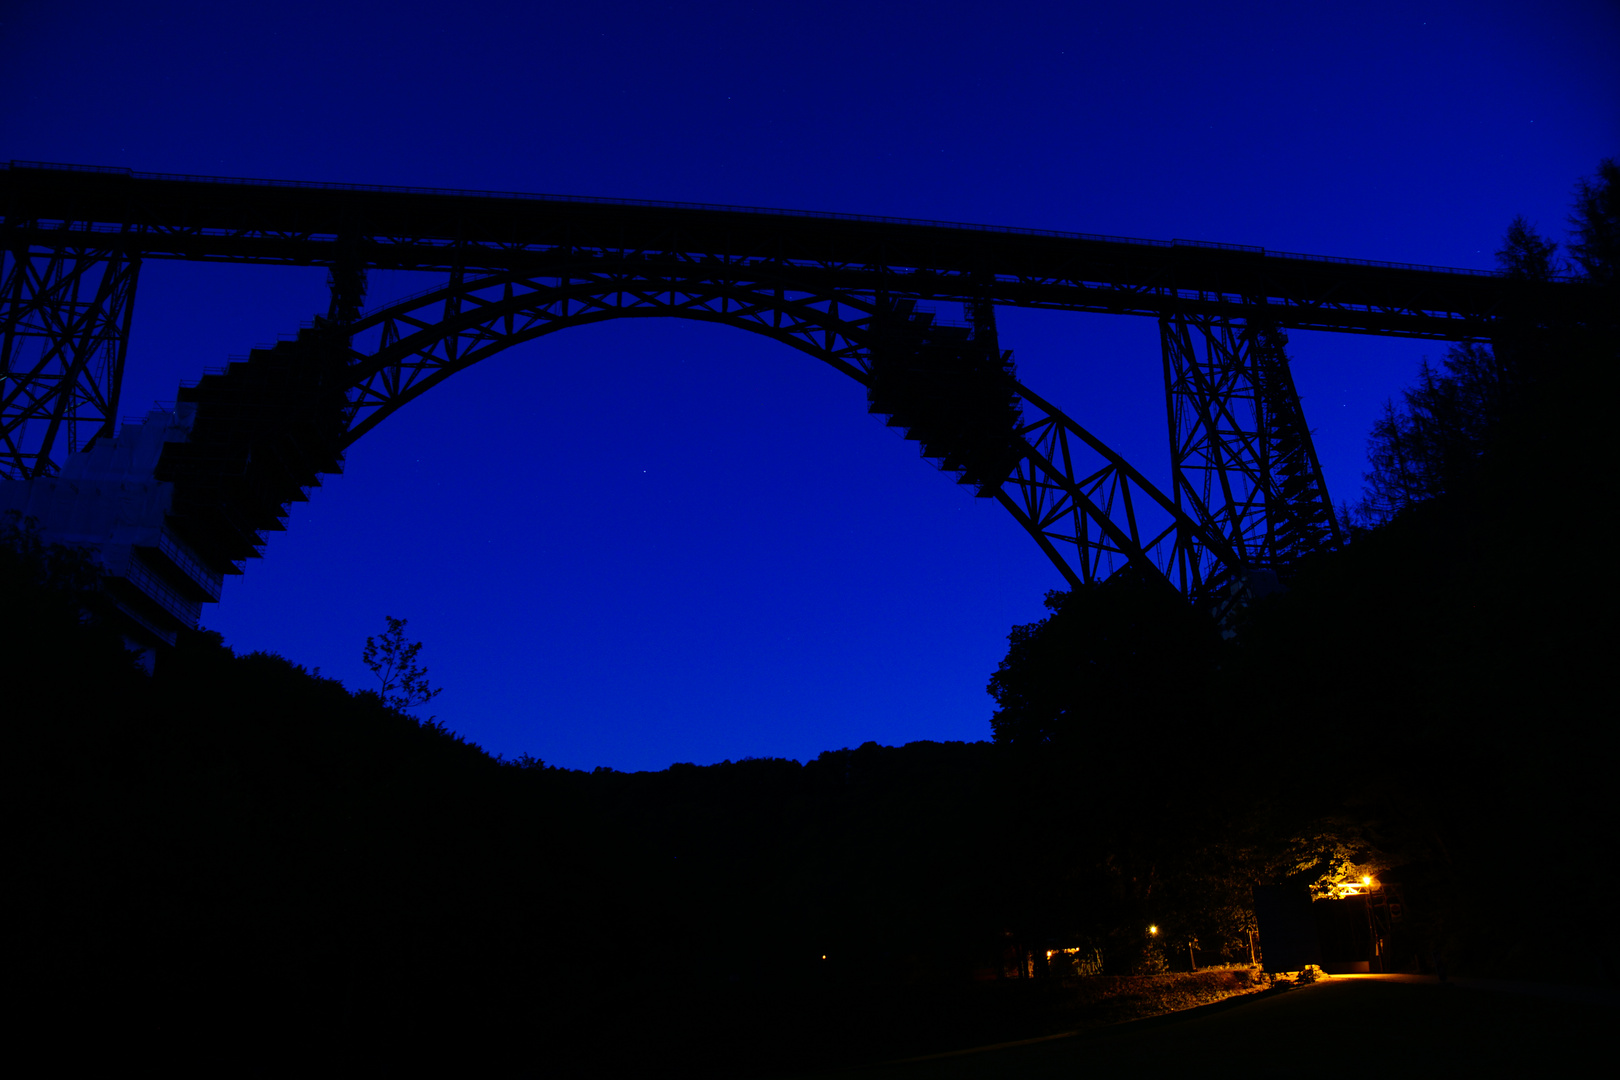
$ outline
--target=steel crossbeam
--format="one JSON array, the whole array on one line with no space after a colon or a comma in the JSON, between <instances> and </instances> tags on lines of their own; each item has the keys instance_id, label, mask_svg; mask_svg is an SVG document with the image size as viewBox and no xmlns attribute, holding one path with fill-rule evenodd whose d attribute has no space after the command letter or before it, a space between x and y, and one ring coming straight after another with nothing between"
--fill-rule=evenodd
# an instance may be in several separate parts
<instances>
[{"instance_id":1,"label":"steel crossbeam","mask_svg":"<svg viewBox=\"0 0 1620 1080\"><path fill-rule=\"evenodd\" d=\"M1245 245L1156 240L823 213L483 192L451 192L130 173L126 170L17 163L0 167L0 214L48 240L68 229L99 234L95 243L130 257L436 271L536 274L563 254L713 262L786 272L822 291L888 289L920 299L1157 316L1174 305L1210 316L1246 317L1261 306L1278 326L1453 340L1485 340L1508 309L1560 322L1603 317L1601 295L1578 284L1515 282L1494 273L1275 252Z\"/></svg>"}]
</instances>

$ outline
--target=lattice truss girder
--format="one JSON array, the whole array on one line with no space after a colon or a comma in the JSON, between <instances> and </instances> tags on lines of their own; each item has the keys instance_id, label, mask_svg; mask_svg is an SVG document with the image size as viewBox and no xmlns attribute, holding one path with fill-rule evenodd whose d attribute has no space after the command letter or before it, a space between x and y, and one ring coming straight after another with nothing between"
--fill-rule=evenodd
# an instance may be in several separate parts
<instances>
[{"instance_id":1,"label":"lattice truss girder","mask_svg":"<svg viewBox=\"0 0 1620 1080\"><path fill-rule=\"evenodd\" d=\"M1160 321L1175 501L1227 542L1235 558L1246 565L1285 568L1305 552L1338 541L1338 529L1283 348L1286 339L1274 324L1192 314L1183 310L1165 314Z\"/></svg>"},{"instance_id":2,"label":"lattice truss girder","mask_svg":"<svg viewBox=\"0 0 1620 1080\"><path fill-rule=\"evenodd\" d=\"M0 255L0 437L0 475L14 479L55 473L64 454L87 448L98 436L113 432L140 262L102 235L84 229L64 229L60 240L47 244L22 242L16 229Z\"/></svg>"},{"instance_id":3,"label":"lattice truss girder","mask_svg":"<svg viewBox=\"0 0 1620 1080\"><path fill-rule=\"evenodd\" d=\"M725 255L715 257L713 234L660 229L617 247L560 246L555 238L469 239L374 233L352 236L261 227L225 228L48 221L38 223L46 232L85 227L111 250L126 251L136 257L299 265L342 262L339 249L353 245L372 268L475 273L538 273L561 255L616 260L671 258L720 261L735 267L753 266L761 273L789 270L816 288L877 288L877 281L902 279L918 298L962 302L985 298L986 276L951 266L949 257L934 258L928 250L895 253L876 243L853 248L835 260L794 259L773 250L768 232L732 244ZM991 303L1155 316L1172 304L1195 305L1206 314L1247 317L1259 303L1278 320L1300 328L1410 336L1450 341L1488 338L1495 306L1484 297L1490 279L1481 279L1481 297L1457 297L1454 282L1427 287L1420 277L1389 286L1385 292L1349 299L1331 278L1315 293L1256 271L1242 291L1196 284L1191 279L1212 276L1186 258L1218 245L1137 241L1162 252L1156 270L1112 268L1078 256L1070 267L1059 263L1043 273L997 273L989 277ZM1354 262L1310 256L1315 263ZM818 273L830 279L823 285L812 282Z\"/></svg>"},{"instance_id":4,"label":"lattice truss girder","mask_svg":"<svg viewBox=\"0 0 1620 1080\"><path fill-rule=\"evenodd\" d=\"M809 293L777 281L716 276L712 267L670 267L654 278L645 267L620 271L562 272L554 276L468 275L453 273L447 283L365 315L352 325L355 390L352 395L351 442L403 404L455 372L506 348L566 327L626 316L673 316L727 323L758 332L817 356L862 382L868 367L862 343L873 314L873 299Z\"/></svg>"},{"instance_id":5,"label":"lattice truss girder","mask_svg":"<svg viewBox=\"0 0 1620 1080\"><path fill-rule=\"evenodd\" d=\"M724 323L771 337L826 362L864 385L869 382L871 326L880 304L879 293L815 291L773 263L770 274L756 274L757 265L728 265L712 260L632 261L617 268L557 267L552 274L517 275L452 273L447 283L367 313L352 325L349 441L357 439L399 408L454 373L505 348L564 328L617 317L672 316ZM1020 384L1024 420L1019 432L1028 449L995 496L1032 536L1072 586L1097 581L1129 563L1162 577L1188 596L1203 596L1236 566L1229 546L1082 426Z\"/></svg>"},{"instance_id":6,"label":"lattice truss girder","mask_svg":"<svg viewBox=\"0 0 1620 1080\"><path fill-rule=\"evenodd\" d=\"M1174 503L1124 459L1078 423L1021 384L1016 388L1024 408L1022 434L1030 449L1003 487L997 498L1030 533L1073 586L1098 582L1130 563L1158 574L1188 597L1202 597L1219 587L1236 569L1236 559L1222 538Z\"/></svg>"}]
</instances>

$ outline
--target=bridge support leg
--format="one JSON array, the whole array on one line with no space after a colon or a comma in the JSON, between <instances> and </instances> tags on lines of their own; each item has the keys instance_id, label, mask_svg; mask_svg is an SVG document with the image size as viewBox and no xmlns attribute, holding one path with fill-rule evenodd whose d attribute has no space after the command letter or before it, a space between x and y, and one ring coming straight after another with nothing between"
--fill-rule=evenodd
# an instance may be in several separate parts
<instances>
[{"instance_id":1,"label":"bridge support leg","mask_svg":"<svg viewBox=\"0 0 1620 1080\"><path fill-rule=\"evenodd\" d=\"M1160 320L1175 502L1227 541L1244 564L1285 573L1301 555L1338 542L1338 528L1284 352L1285 336L1275 325L1169 311Z\"/></svg>"},{"instance_id":2,"label":"bridge support leg","mask_svg":"<svg viewBox=\"0 0 1620 1080\"><path fill-rule=\"evenodd\" d=\"M113 435L140 260L105 242L109 234L75 230L60 224L66 244L49 246L13 241L0 250L0 432L0 478L23 479L56 473L65 454L86 449L98 438ZM37 228L38 222L18 222L19 227Z\"/></svg>"},{"instance_id":3,"label":"bridge support leg","mask_svg":"<svg viewBox=\"0 0 1620 1080\"><path fill-rule=\"evenodd\" d=\"M358 320L367 290L367 274L363 258L357 251L357 242L346 238L341 244L343 256L329 268L328 279L330 302L326 318L328 322L346 329Z\"/></svg>"}]
</instances>

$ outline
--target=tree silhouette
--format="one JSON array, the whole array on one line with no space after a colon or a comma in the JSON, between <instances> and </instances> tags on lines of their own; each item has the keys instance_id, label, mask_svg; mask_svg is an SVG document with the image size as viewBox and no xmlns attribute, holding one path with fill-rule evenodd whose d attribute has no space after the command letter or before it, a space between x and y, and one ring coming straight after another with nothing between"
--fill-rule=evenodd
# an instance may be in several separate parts
<instances>
[{"instance_id":1,"label":"tree silhouette","mask_svg":"<svg viewBox=\"0 0 1620 1080\"><path fill-rule=\"evenodd\" d=\"M1386 523L1404 508L1446 493L1472 473L1500 419L1509 381L1497 356L1487 347L1474 342L1454 345L1445 354L1442 371L1422 361L1417 385L1404 391L1400 407L1388 400L1368 439L1368 471L1362 475L1367 489L1350 512L1354 522L1366 525Z\"/></svg>"},{"instance_id":2,"label":"tree silhouette","mask_svg":"<svg viewBox=\"0 0 1620 1080\"><path fill-rule=\"evenodd\" d=\"M1195 715L1203 676L1218 662L1220 639L1214 622L1175 593L1125 569L1099 585L1087 585L1070 592L1049 592L1044 604L1053 613L1039 622L1012 628L1008 651L986 688L999 707L990 722L996 743L1084 747L1087 753L1106 760L1117 750L1127 753L1134 736L1118 722L1121 715L1143 716L1149 711L1161 722Z\"/></svg>"},{"instance_id":3,"label":"tree silhouette","mask_svg":"<svg viewBox=\"0 0 1620 1080\"><path fill-rule=\"evenodd\" d=\"M1534 281L1550 281L1557 275L1559 268L1554 258L1559 244L1544 237L1522 215L1515 217L1509 226L1501 248L1495 253L1499 267L1511 278Z\"/></svg>"},{"instance_id":4,"label":"tree silhouette","mask_svg":"<svg viewBox=\"0 0 1620 1080\"><path fill-rule=\"evenodd\" d=\"M1575 193L1575 207L1570 219L1574 237L1568 247L1588 281L1611 286L1616 282L1616 268L1620 261L1620 166L1612 159L1604 159L1599 165L1595 181L1584 178L1578 182Z\"/></svg>"},{"instance_id":5,"label":"tree silhouette","mask_svg":"<svg viewBox=\"0 0 1620 1080\"><path fill-rule=\"evenodd\" d=\"M1491 347L1471 342L1451 346L1440 370L1423 361L1417 385L1402 392L1401 401L1389 400L1369 436L1365 493L1345 514L1347 524L1370 526L1386 523L1403 510L1453 490L1475 472L1508 412L1519 405L1549 365L1568 364L1570 350L1582 348L1578 338L1533 322L1503 327ZM1496 256L1499 268L1513 280L1550 283L1568 268L1589 283L1612 287L1620 241L1620 169L1612 159L1603 160L1594 179L1583 179L1576 185L1569 250L1575 261L1573 267L1562 267L1555 258L1559 244L1543 236L1521 215L1510 223Z\"/></svg>"},{"instance_id":6,"label":"tree silhouette","mask_svg":"<svg viewBox=\"0 0 1620 1080\"><path fill-rule=\"evenodd\" d=\"M389 706L402 710L424 704L440 693L442 689L429 687L426 669L416 666L415 659L423 644L419 642L407 642L403 633L408 620L385 616L389 630L379 638L368 636L362 656L363 661L382 684L380 695Z\"/></svg>"}]
</instances>

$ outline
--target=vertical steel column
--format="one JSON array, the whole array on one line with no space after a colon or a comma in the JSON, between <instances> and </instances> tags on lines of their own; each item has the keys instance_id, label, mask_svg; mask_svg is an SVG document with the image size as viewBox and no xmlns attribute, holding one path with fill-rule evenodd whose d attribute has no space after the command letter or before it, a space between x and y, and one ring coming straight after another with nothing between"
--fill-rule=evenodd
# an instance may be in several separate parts
<instances>
[{"instance_id":1,"label":"vertical steel column","mask_svg":"<svg viewBox=\"0 0 1620 1080\"><path fill-rule=\"evenodd\" d=\"M367 290L367 273L362 241L357 235L346 233L338 237L336 257L328 272L329 307L324 319L317 319L325 344L331 351L330 360L338 370L347 365L352 337L352 327L359 320Z\"/></svg>"},{"instance_id":2,"label":"vertical steel column","mask_svg":"<svg viewBox=\"0 0 1620 1080\"><path fill-rule=\"evenodd\" d=\"M358 320L366 291L366 269L362 266L356 266L350 263L338 263L329 269L328 282L330 300L326 320L333 325L346 328Z\"/></svg>"},{"instance_id":3,"label":"vertical steel column","mask_svg":"<svg viewBox=\"0 0 1620 1080\"><path fill-rule=\"evenodd\" d=\"M1277 512L1272 515L1271 530L1274 565L1285 569L1307 553L1338 545L1342 538L1284 348L1288 337L1273 324L1255 327L1261 402L1265 426L1269 471Z\"/></svg>"},{"instance_id":4,"label":"vertical steel column","mask_svg":"<svg viewBox=\"0 0 1620 1080\"><path fill-rule=\"evenodd\" d=\"M1228 541L1245 565L1284 570L1306 552L1337 543L1338 529L1284 352L1285 336L1274 326L1224 317L1172 311L1160 317L1175 503Z\"/></svg>"},{"instance_id":5,"label":"vertical steel column","mask_svg":"<svg viewBox=\"0 0 1620 1080\"><path fill-rule=\"evenodd\" d=\"M0 253L0 476L17 480L57 472L63 455L88 448L98 437L113 435L140 260L124 253L106 234L93 232L74 222L51 223L62 244L29 244L20 234L40 227L36 221L9 221L7 241Z\"/></svg>"}]
</instances>

